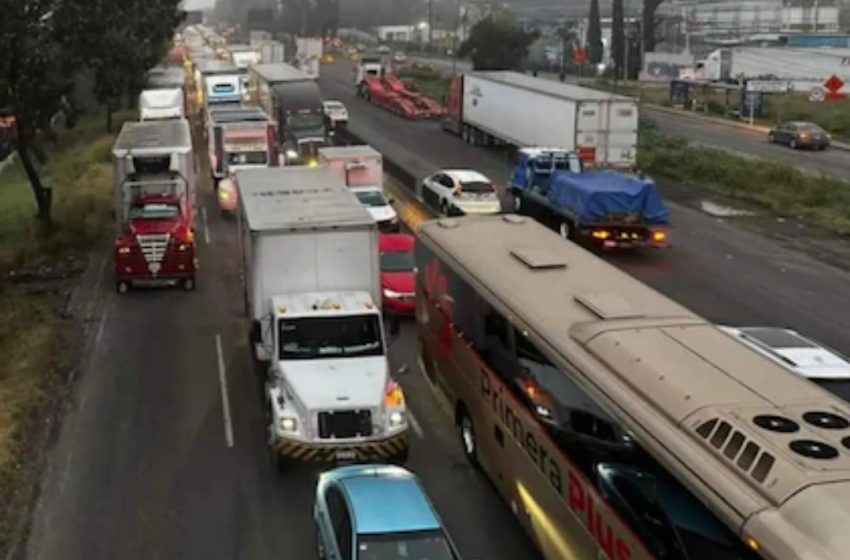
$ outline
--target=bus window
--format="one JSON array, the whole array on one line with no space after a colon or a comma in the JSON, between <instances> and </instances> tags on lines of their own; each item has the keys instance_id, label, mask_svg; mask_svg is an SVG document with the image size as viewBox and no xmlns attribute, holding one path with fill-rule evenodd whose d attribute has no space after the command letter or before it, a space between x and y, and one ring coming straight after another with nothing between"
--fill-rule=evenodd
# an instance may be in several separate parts
<instances>
[{"instance_id":1,"label":"bus window","mask_svg":"<svg viewBox=\"0 0 850 560\"><path fill-rule=\"evenodd\" d=\"M533 402L532 411L543 424L554 430L555 439L560 443L571 438L579 438L584 443L598 443L606 445L620 446L629 441L610 417L583 392L569 377L550 362L523 333L515 330L516 348L516 357L526 393Z\"/></svg>"},{"instance_id":2,"label":"bus window","mask_svg":"<svg viewBox=\"0 0 850 560\"><path fill-rule=\"evenodd\" d=\"M481 305L487 308L483 321L483 334L481 338L480 351L481 357L495 373L505 380L512 378L515 374L515 367L511 359L512 351L512 342L510 338L510 328L506 319L495 310L482 302Z\"/></svg>"}]
</instances>

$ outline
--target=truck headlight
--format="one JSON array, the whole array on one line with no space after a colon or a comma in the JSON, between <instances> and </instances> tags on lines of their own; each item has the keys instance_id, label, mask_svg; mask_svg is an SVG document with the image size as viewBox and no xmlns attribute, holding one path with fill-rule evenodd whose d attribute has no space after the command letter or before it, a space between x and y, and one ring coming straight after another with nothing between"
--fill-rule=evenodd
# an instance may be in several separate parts
<instances>
[{"instance_id":1,"label":"truck headlight","mask_svg":"<svg viewBox=\"0 0 850 560\"><path fill-rule=\"evenodd\" d=\"M397 410L390 412L388 416L388 424L390 428L394 428L402 425L406 423L406 418L404 412Z\"/></svg>"},{"instance_id":2,"label":"truck headlight","mask_svg":"<svg viewBox=\"0 0 850 560\"><path fill-rule=\"evenodd\" d=\"M298 423L297 419L289 417L285 417L280 420L280 427L282 431L287 432L294 433L298 431Z\"/></svg>"},{"instance_id":3,"label":"truck headlight","mask_svg":"<svg viewBox=\"0 0 850 560\"><path fill-rule=\"evenodd\" d=\"M298 158L298 152L292 149L288 149L287 151L286 149L286 157L290 159L294 159Z\"/></svg>"}]
</instances>

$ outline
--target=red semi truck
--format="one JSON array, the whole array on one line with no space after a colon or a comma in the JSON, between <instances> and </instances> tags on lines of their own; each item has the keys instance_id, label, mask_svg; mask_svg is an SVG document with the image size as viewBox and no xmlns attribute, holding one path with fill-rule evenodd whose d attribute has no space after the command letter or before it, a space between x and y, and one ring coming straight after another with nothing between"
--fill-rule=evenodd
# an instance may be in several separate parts
<instances>
[{"instance_id":1,"label":"red semi truck","mask_svg":"<svg viewBox=\"0 0 850 560\"><path fill-rule=\"evenodd\" d=\"M133 284L178 284L188 291L194 289L197 264L194 236L195 191L194 186L194 158L189 125L186 119L124 123L113 147L114 171L114 212L118 229L114 244L114 267L116 288L119 293L126 293Z\"/></svg>"}]
</instances>

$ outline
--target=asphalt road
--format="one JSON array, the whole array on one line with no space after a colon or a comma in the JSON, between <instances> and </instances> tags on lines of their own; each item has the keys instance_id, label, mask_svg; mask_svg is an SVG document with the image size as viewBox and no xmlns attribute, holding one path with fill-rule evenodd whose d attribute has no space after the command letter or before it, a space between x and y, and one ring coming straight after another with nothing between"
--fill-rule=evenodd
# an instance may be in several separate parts
<instances>
[{"instance_id":1,"label":"asphalt road","mask_svg":"<svg viewBox=\"0 0 850 560\"><path fill-rule=\"evenodd\" d=\"M703 118L683 112L677 114L654 107L644 103L641 107L641 117L654 123L663 134L684 138L693 144L717 149L740 155L788 164L809 172L821 173L845 179L850 175L850 151L831 149L824 151L800 150L792 150L786 146L767 143L765 132L736 127L730 123L714 122L710 119ZM442 72L450 74L453 70L453 60L445 58L414 56L415 59L432 64ZM457 71L471 71L471 64L463 60L454 62ZM558 75L542 73L538 77L556 80ZM568 81L576 82L579 78L569 75Z\"/></svg>"},{"instance_id":2,"label":"asphalt road","mask_svg":"<svg viewBox=\"0 0 850 560\"><path fill-rule=\"evenodd\" d=\"M735 325L758 324L789 326L850 354L850 275L801 253L787 249L766 238L736 227L732 219L721 220L676 204L669 204L673 222L672 249L629 254L610 254L606 258L615 265L713 321ZM320 86L325 96L343 101L350 111L350 129L389 158L420 178L440 169L459 166L475 168L504 186L509 172L509 163L499 152L465 144L457 137L442 131L438 123L426 121L408 121L380 109L355 96L350 65L347 61L331 66L323 66Z\"/></svg>"},{"instance_id":3,"label":"asphalt road","mask_svg":"<svg viewBox=\"0 0 850 560\"><path fill-rule=\"evenodd\" d=\"M197 291L147 290L116 296L108 269L102 283L103 309L94 350L87 358L70 409L50 456L26 551L30 560L296 559L316 558L311 516L312 494L319 468L304 467L277 474L268 461L257 377L248 350L238 273L235 223L219 216L208 180L203 182L198 195L207 217L198 232L201 267ZM411 450L407 466L422 477L423 483L465 558L518 560L538 558L532 547L490 485L466 465L452 425L417 370L413 324L404 324L400 336L391 343L390 358L421 432L411 431ZM229 446L224 400L230 412L232 442Z\"/></svg>"}]
</instances>

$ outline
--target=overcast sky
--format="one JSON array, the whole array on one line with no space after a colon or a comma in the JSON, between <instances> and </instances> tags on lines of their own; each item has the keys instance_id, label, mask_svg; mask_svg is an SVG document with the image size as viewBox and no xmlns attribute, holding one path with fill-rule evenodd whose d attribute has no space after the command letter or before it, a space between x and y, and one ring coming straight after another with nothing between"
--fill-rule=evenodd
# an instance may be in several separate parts
<instances>
[{"instance_id":1,"label":"overcast sky","mask_svg":"<svg viewBox=\"0 0 850 560\"><path fill-rule=\"evenodd\" d=\"M210 8L214 6L215 0L184 0L184 9L189 10L196 10Z\"/></svg>"}]
</instances>

